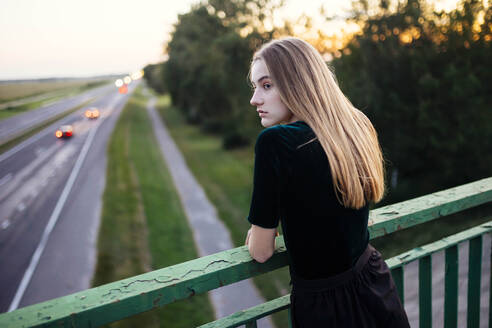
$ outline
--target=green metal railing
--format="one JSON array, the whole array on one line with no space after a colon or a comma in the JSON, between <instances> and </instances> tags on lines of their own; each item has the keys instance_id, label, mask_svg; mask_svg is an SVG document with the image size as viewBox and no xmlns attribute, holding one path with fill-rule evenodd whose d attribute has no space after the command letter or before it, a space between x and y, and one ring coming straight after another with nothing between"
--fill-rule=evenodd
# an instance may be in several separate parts
<instances>
[{"instance_id":1,"label":"green metal railing","mask_svg":"<svg viewBox=\"0 0 492 328\"><path fill-rule=\"evenodd\" d=\"M246 247L243 246L150 272L45 302L33 305L0 315L0 327L31 327L44 326L83 327L95 327L128 317L201 293L286 266L288 262L286 250L282 237L277 237L277 249L270 260L262 264L252 260ZM492 221L486 223L415 249L386 260L391 270L400 295L403 301L403 277L405 265L415 260L419 261L419 285L420 327L432 327L432 296L431 254L445 250L445 279L444 312L445 327L457 327L458 297L458 243L470 241L469 253L467 322L469 327L478 327L479 319L482 249L482 235L492 232ZM379 208L370 212L370 228L371 239L483 204L492 202L492 177L475 182L399 203ZM290 309L289 294L206 324L200 327L235 327L243 325L247 327L256 327L256 320L276 312ZM492 323L492 313L489 308L489 324Z\"/></svg>"}]
</instances>

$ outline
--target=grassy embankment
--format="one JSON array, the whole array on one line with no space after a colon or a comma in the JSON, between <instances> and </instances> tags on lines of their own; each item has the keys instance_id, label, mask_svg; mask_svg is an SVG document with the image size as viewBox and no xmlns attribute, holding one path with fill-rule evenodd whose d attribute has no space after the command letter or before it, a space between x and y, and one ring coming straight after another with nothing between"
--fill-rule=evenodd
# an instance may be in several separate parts
<instances>
[{"instance_id":1,"label":"grassy embankment","mask_svg":"<svg viewBox=\"0 0 492 328\"><path fill-rule=\"evenodd\" d=\"M244 243L244 237L249 226L246 220L252 187L253 159L253 146L240 150L228 151L222 150L220 138L202 133L199 128L186 124L183 118L177 110L169 105L169 98L160 96L158 104L160 113L194 174L204 188L209 198L215 205L221 218L225 223L230 231L237 247ZM386 259L406 251L490 220L492 211L492 204L490 204L437 220L381 238L375 239L371 243L381 250ZM288 285L289 278L287 269L282 269L254 279L266 300L280 296L290 289ZM286 314L274 315L274 321L278 327L286 327Z\"/></svg>"},{"instance_id":2,"label":"grassy embankment","mask_svg":"<svg viewBox=\"0 0 492 328\"><path fill-rule=\"evenodd\" d=\"M197 257L192 235L169 173L162 157L153 133L150 120L145 109L147 100L138 89L125 107L111 137L108 148L107 180L103 198L102 220L99 235L97 268L93 282L95 286L189 260ZM213 310L207 295L199 295L190 299L171 304L159 309L111 324L120 327L193 327L213 320Z\"/></svg>"},{"instance_id":3,"label":"grassy embankment","mask_svg":"<svg viewBox=\"0 0 492 328\"><path fill-rule=\"evenodd\" d=\"M0 84L0 120L8 118L30 110L35 109L50 103L55 102L66 97L72 96L92 88L100 86L109 82L108 80L98 81L77 80L74 81L40 82L10 83Z\"/></svg>"},{"instance_id":4,"label":"grassy embankment","mask_svg":"<svg viewBox=\"0 0 492 328\"><path fill-rule=\"evenodd\" d=\"M110 82L107 80L79 79L63 79L61 80L35 80L19 82L4 82L0 83L0 104L24 98L36 96L62 90L67 90L86 89Z\"/></svg>"}]
</instances>

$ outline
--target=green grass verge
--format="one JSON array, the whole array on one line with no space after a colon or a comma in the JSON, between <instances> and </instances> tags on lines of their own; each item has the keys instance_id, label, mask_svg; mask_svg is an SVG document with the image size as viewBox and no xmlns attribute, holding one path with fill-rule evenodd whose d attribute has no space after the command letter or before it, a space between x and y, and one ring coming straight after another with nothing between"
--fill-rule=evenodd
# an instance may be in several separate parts
<instances>
[{"instance_id":1,"label":"green grass verge","mask_svg":"<svg viewBox=\"0 0 492 328\"><path fill-rule=\"evenodd\" d=\"M242 245L249 225L246 219L249 208L252 187L254 158L253 146L240 150L226 151L221 148L222 142L219 137L204 134L198 127L187 124L177 109L172 107L167 96L161 96L158 101L159 111L194 174L204 188L209 198L217 208L219 215L230 231L236 246ZM488 204L466 211L395 233L388 236L372 240L371 243L380 250L386 258L399 254L405 251L434 241L438 239L458 232L490 220L492 212L492 204ZM290 277L287 269L282 269L253 279L263 295L268 300L278 297L291 289L288 285ZM287 316L285 312L272 316L277 327L287 327Z\"/></svg>"},{"instance_id":2,"label":"green grass verge","mask_svg":"<svg viewBox=\"0 0 492 328\"><path fill-rule=\"evenodd\" d=\"M6 151L20 143L39 132L55 122L69 115L83 107L84 107L91 103L95 99L91 99L79 105L54 117L50 120L46 121L41 124L34 127L30 130L10 140L5 143L0 145L0 154ZM53 130L53 135L55 132Z\"/></svg>"},{"instance_id":3,"label":"green grass verge","mask_svg":"<svg viewBox=\"0 0 492 328\"><path fill-rule=\"evenodd\" d=\"M125 106L109 142L106 187L104 192L102 218L98 243L98 259L93 285L99 285L142 273L151 269L157 269L192 259L198 256L194 246L192 235L168 170L163 160L152 130L151 122L145 109L147 100L138 89ZM112 324L118 327L193 327L213 320L213 310L207 295L199 295L190 299L174 303L158 309Z\"/></svg>"},{"instance_id":4,"label":"green grass verge","mask_svg":"<svg viewBox=\"0 0 492 328\"><path fill-rule=\"evenodd\" d=\"M57 96L53 97L50 97L35 101L20 105L19 106L9 107L0 110L0 121L20 114L43 106L49 103L54 102L63 98L63 96Z\"/></svg>"},{"instance_id":5,"label":"green grass verge","mask_svg":"<svg viewBox=\"0 0 492 328\"><path fill-rule=\"evenodd\" d=\"M74 80L70 79L66 80L51 81L35 80L22 82L0 83L0 104L2 104L23 99L33 98L47 94L56 94L60 92L82 91L111 82L109 79L95 80L76 79Z\"/></svg>"}]
</instances>

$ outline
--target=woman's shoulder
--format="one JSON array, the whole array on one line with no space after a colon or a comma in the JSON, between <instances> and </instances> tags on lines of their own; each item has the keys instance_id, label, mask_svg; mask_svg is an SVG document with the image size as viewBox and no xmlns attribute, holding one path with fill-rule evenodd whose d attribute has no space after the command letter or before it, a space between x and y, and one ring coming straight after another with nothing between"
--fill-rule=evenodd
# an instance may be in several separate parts
<instances>
[{"instance_id":1,"label":"woman's shoulder","mask_svg":"<svg viewBox=\"0 0 492 328\"><path fill-rule=\"evenodd\" d=\"M284 146L291 149L295 149L300 143L305 142L305 138L312 138L314 135L311 129L305 122L301 121L297 121L289 124L278 125L270 127L265 129L259 134L256 142L257 146L263 147L276 146Z\"/></svg>"},{"instance_id":2,"label":"woman's shoulder","mask_svg":"<svg viewBox=\"0 0 492 328\"><path fill-rule=\"evenodd\" d=\"M282 130L280 125L276 125L276 126L269 127L265 129L260 132L257 138L257 143L266 143L275 142L282 134Z\"/></svg>"},{"instance_id":3,"label":"woman's shoulder","mask_svg":"<svg viewBox=\"0 0 492 328\"><path fill-rule=\"evenodd\" d=\"M296 137L297 136L312 132L310 128L305 122L301 121L297 121L292 123L286 124L281 124L266 128L266 129L262 130L258 136L258 141L262 141L266 140L271 141L277 140L280 138Z\"/></svg>"}]
</instances>

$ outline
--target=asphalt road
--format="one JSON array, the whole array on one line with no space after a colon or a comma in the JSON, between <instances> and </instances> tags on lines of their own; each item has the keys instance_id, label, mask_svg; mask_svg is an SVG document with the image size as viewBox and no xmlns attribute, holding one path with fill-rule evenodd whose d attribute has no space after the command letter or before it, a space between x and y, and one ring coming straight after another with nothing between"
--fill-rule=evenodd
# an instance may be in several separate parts
<instances>
[{"instance_id":1,"label":"asphalt road","mask_svg":"<svg viewBox=\"0 0 492 328\"><path fill-rule=\"evenodd\" d=\"M37 109L20 114L4 120L0 121L0 145L27 131L33 127L85 102L92 99L101 97L103 95L115 90L115 86L111 84L92 89L80 94L67 98L61 100L54 103L43 106Z\"/></svg>"},{"instance_id":2,"label":"asphalt road","mask_svg":"<svg viewBox=\"0 0 492 328\"><path fill-rule=\"evenodd\" d=\"M121 95L105 87L93 90L78 96L82 99L97 98L90 105L100 108L101 116L96 120L88 120L83 116L84 107L57 122L0 156L0 313L89 288L95 261L95 254L101 205L101 196L104 188L106 169L106 144L121 110L136 85L132 83L128 95ZM55 130L62 124L73 124L74 137L59 141L54 135ZM57 103L57 107L73 107L74 98ZM34 117L45 109L30 112Z\"/></svg>"}]
</instances>

